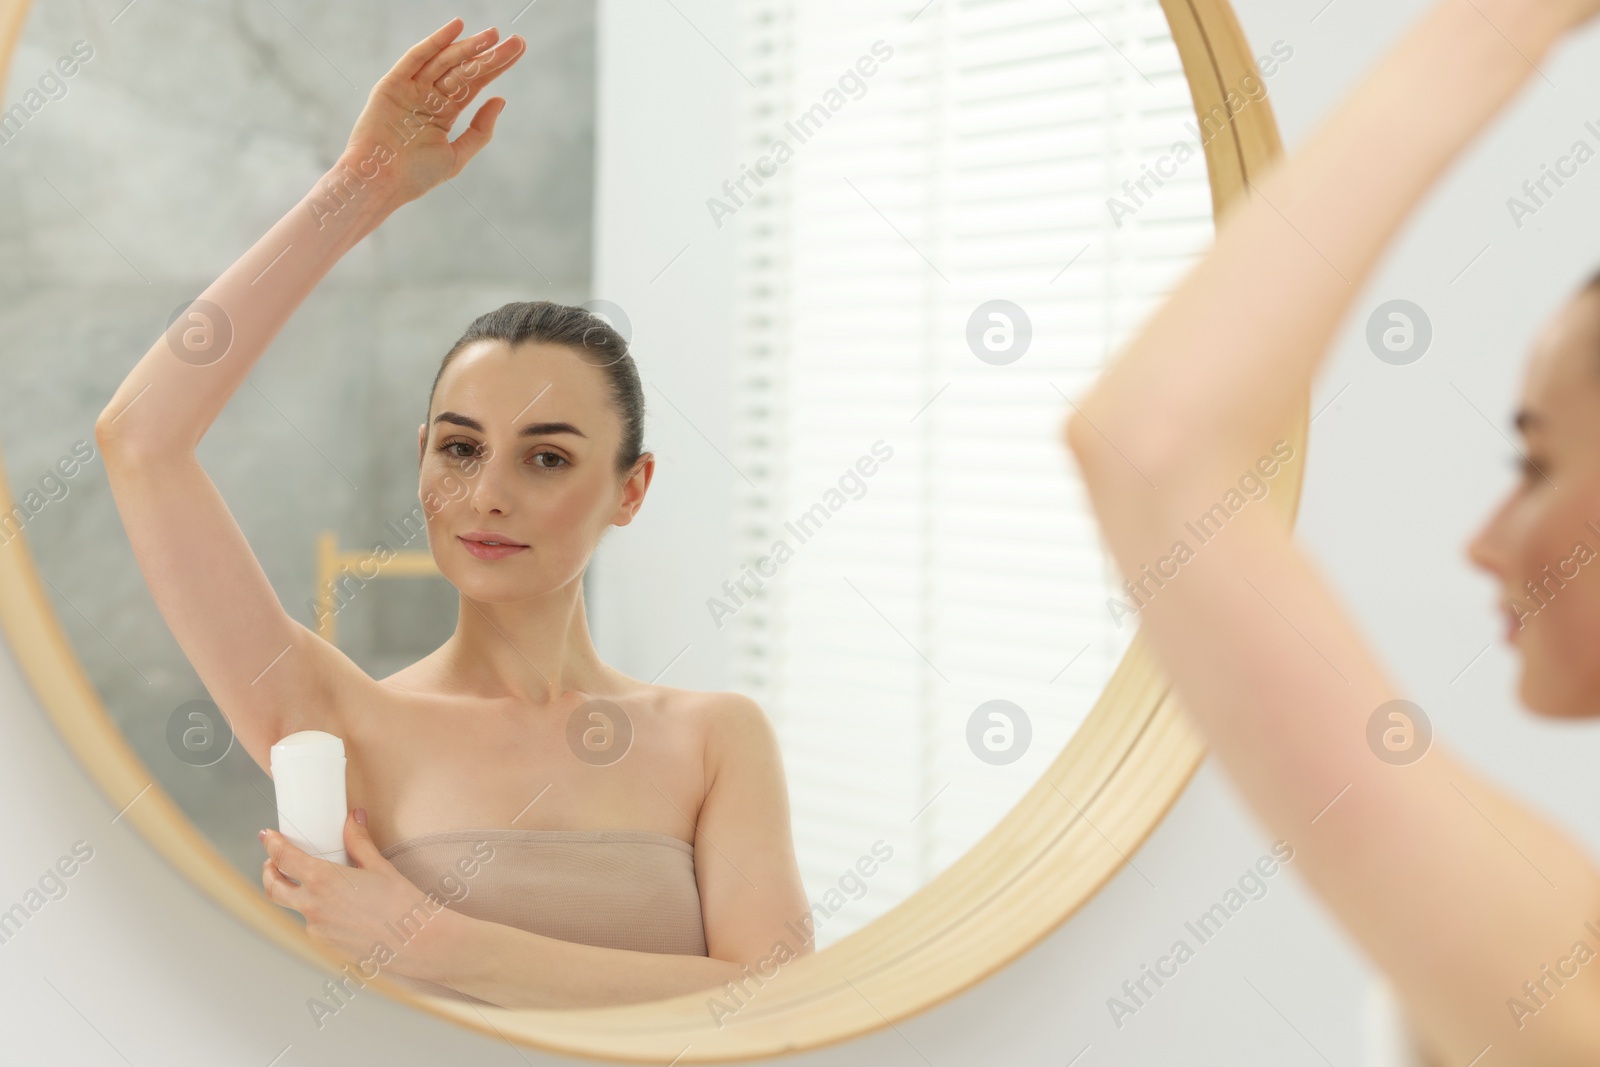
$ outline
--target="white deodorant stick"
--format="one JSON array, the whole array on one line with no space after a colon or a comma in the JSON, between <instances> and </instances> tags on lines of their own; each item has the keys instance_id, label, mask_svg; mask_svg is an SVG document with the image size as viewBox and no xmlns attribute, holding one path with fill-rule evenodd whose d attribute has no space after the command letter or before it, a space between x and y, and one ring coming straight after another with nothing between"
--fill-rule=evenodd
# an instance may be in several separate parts
<instances>
[{"instance_id":1,"label":"white deodorant stick","mask_svg":"<svg viewBox=\"0 0 1600 1067\"><path fill-rule=\"evenodd\" d=\"M275 787L279 831L293 844L313 856L348 866L349 860L344 846L343 831L347 817L344 745L340 738L324 731L306 730L287 735L270 748L270 761Z\"/></svg>"}]
</instances>

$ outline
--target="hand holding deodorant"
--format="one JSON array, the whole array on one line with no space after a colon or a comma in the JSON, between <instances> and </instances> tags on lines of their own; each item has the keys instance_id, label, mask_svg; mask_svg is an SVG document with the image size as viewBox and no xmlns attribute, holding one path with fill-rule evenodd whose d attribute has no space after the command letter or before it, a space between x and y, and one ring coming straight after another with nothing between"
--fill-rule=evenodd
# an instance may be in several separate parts
<instances>
[{"instance_id":1,"label":"hand holding deodorant","mask_svg":"<svg viewBox=\"0 0 1600 1067\"><path fill-rule=\"evenodd\" d=\"M306 730L287 735L270 748L270 762L275 788L279 831L292 843L312 856L350 866L343 839L343 830L347 817L344 745L339 737L322 731Z\"/></svg>"}]
</instances>

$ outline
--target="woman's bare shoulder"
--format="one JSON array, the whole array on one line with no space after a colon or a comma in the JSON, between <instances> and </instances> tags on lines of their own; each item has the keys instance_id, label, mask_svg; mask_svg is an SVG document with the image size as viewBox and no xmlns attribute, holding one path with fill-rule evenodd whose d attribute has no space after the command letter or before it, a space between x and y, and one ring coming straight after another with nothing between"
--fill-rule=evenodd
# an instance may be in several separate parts
<instances>
[{"instance_id":1,"label":"woman's bare shoulder","mask_svg":"<svg viewBox=\"0 0 1600 1067\"><path fill-rule=\"evenodd\" d=\"M766 720L766 714L757 701L745 694L733 691L714 691L692 690L654 684L641 688L647 700L666 714L682 718L696 719L712 727L723 729L734 729L753 720Z\"/></svg>"},{"instance_id":2,"label":"woman's bare shoulder","mask_svg":"<svg viewBox=\"0 0 1600 1067\"><path fill-rule=\"evenodd\" d=\"M776 759L778 746L776 730L762 706L750 696L734 691L700 691L655 686L663 712L682 723L692 724L702 740L707 768L712 770L728 759L760 763Z\"/></svg>"}]
</instances>

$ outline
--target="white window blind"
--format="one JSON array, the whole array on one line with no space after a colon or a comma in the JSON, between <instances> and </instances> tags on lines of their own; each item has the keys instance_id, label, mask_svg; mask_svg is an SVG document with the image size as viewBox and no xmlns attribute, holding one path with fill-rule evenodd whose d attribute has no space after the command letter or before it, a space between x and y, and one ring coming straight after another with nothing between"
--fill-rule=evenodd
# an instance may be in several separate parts
<instances>
[{"instance_id":1,"label":"white window blind","mask_svg":"<svg viewBox=\"0 0 1600 1067\"><path fill-rule=\"evenodd\" d=\"M745 165L767 175L724 197L740 246L736 464L745 475L737 515L739 561L754 575L733 617L737 687L760 699L781 733L801 869L810 899L819 900L881 838L894 849L859 896L817 929L825 945L894 906L976 843L1042 774L1090 709L1136 629L1114 624L1106 601L1121 589L1059 431L1065 416L1108 358L1212 240L1210 197L1186 82L1158 0L936 0L930 5L842 0L745 0L739 68L756 84L742 135ZM1008 766L985 763L967 745L967 721L979 704L1001 698L1022 707L1033 729L1026 755ZM973 309L997 298L1020 306L1033 333L1026 354L1004 366L980 360L966 340ZM1196 153L1167 177L1134 200L1126 189L1182 140ZM857 498L847 475L864 455L877 463ZM866 89L828 95L852 69ZM1115 195L1134 210L1116 222L1107 200ZM893 456L872 456L880 439Z\"/></svg>"}]
</instances>

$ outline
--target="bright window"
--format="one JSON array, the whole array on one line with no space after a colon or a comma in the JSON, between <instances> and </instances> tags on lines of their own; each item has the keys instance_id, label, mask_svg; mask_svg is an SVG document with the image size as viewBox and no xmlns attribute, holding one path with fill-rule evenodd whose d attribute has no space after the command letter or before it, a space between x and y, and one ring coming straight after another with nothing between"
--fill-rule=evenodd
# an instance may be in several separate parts
<instances>
[{"instance_id":1,"label":"bright window","mask_svg":"<svg viewBox=\"0 0 1600 1067\"><path fill-rule=\"evenodd\" d=\"M1115 623L1106 601L1120 590L1059 428L1112 352L1212 240L1211 201L1187 86L1158 0L1071 4L1053 0L938 0L930 5L854 0L746 0L740 68L756 83L743 137L749 177L724 197L740 243L737 454L739 555L753 576L727 596L738 647L734 685L762 701L782 735L803 878L814 901L881 838L895 849L862 898L818 934L823 945L887 910L963 854L1035 783L1087 714L1134 633L1136 619ZM968 744L968 721L980 704L999 699L1023 708L1033 734L1025 755L1009 765L984 762ZM979 318L976 348L967 340L974 309L996 299L1019 306L1032 330L1027 350L1013 361L1021 317Z\"/></svg>"}]
</instances>

